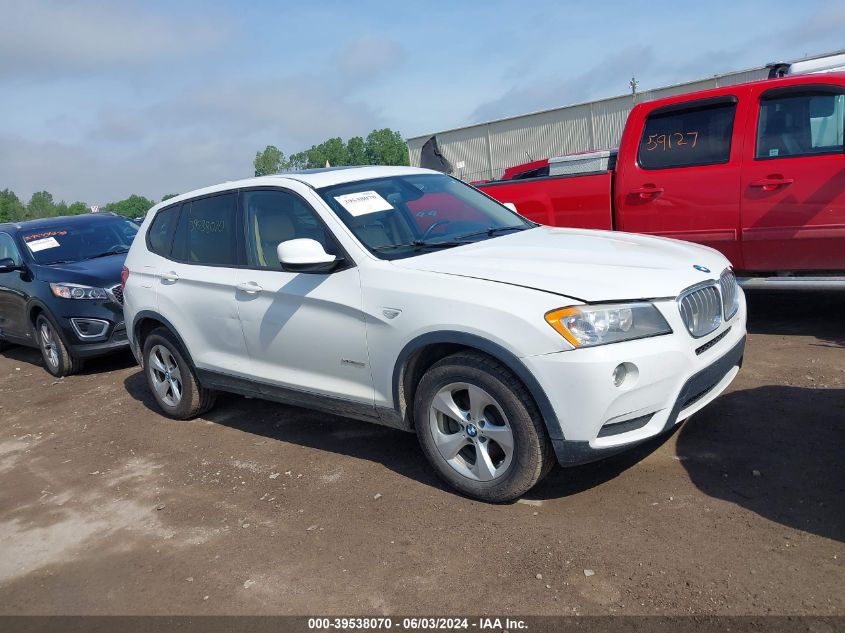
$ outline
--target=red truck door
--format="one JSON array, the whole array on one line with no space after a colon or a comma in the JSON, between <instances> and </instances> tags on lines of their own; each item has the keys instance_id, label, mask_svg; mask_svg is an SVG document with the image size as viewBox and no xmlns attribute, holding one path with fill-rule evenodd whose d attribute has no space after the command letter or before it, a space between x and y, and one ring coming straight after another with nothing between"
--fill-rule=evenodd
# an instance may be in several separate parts
<instances>
[{"instance_id":1,"label":"red truck door","mask_svg":"<svg viewBox=\"0 0 845 633\"><path fill-rule=\"evenodd\" d=\"M615 198L617 214L617 227L625 231L657 235L701 243L720 250L737 266L741 268L739 195L745 110L740 107L739 98L748 91L743 86L728 94L678 102L655 108L646 105L635 108L627 124L617 163Z\"/></svg>"},{"instance_id":2,"label":"red truck door","mask_svg":"<svg viewBox=\"0 0 845 633\"><path fill-rule=\"evenodd\" d=\"M761 271L794 270L845 270L845 155L843 151L843 128L845 124L845 86L819 82L772 88L755 87L753 94L754 112L747 119L747 137L741 187L741 203L743 256L746 269Z\"/></svg>"}]
</instances>

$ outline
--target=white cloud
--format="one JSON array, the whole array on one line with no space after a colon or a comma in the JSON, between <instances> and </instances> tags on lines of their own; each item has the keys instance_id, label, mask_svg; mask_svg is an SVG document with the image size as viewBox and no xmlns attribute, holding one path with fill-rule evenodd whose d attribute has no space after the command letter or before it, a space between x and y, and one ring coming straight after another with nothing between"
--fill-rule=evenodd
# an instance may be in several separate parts
<instances>
[{"instance_id":1,"label":"white cloud","mask_svg":"<svg viewBox=\"0 0 845 633\"><path fill-rule=\"evenodd\" d=\"M38 142L15 135L0 136L0 188L10 187L22 198L28 198L33 191L48 190L58 199L103 203L125 197L132 193L158 198L167 193L181 193L204 185L251 176L255 152L272 143L291 153L334 136L365 134L379 124L379 116L366 106L349 102L339 91L331 90L307 77L276 77L258 82L218 84L183 91L144 108L125 105L100 110L94 125L79 142Z\"/></svg>"},{"instance_id":2,"label":"white cloud","mask_svg":"<svg viewBox=\"0 0 845 633\"><path fill-rule=\"evenodd\" d=\"M0 78L31 79L38 76L54 76L71 73L86 73L106 69L120 69L187 56L196 56L220 44L226 37L225 21L211 19L205 14L164 15L142 5L91 0L56 1L46 0L9 0L4 3L0 25Z\"/></svg>"},{"instance_id":3,"label":"white cloud","mask_svg":"<svg viewBox=\"0 0 845 633\"><path fill-rule=\"evenodd\" d=\"M374 77L395 68L403 63L405 56L405 50L399 42L382 36L372 36L368 35L360 37L345 44L338 52L336 56L336 61L344 76L350 79L365 79Z\"/></svg>"}]
</instances>

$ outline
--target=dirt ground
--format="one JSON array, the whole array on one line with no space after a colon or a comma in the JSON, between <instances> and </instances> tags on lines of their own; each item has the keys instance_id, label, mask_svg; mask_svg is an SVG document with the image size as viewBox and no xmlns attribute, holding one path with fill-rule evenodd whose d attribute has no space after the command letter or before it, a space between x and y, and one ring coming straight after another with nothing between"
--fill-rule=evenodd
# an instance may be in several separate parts
<instances>
[{"instance_id":1,"label":"dirt ground","mask_svg":"<svg viewBox=\"0 0 845 633\"><path fill-rule=\"evenodd\" d=\"M509 506L486 505L458 496L439 483L424 462L414 436L368 424L234 396L224 398L204 420L172 422L157 414L143 377L129 353L91 363L83 374L58 381L46 374L37 351L13 347L0 355L0 614L689 614L845 614L845 297L791 294L750 295L749 343L743 369L727 393L669 436L602 463L554 472L526 498Z\"/></svg>"}]
</instances>

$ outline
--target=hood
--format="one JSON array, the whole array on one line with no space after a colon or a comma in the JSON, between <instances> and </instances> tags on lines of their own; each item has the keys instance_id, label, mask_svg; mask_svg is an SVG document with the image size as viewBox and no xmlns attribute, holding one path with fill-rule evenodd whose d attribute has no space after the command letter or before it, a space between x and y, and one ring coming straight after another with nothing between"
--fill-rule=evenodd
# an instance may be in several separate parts
<instances>
[{"instance_id":1,"label":"hood","mask_svg":"<svg viewBox=\"0 0 845 633\"><path fill-rule=\"evenodd\" d=\"M119 254L110 256L64 264L46 265L37 265L37 276L40 280L48 282L65 282L106 288L110 288L120 283L121 272L126 258L126 254Z\"/></svg>"},{"instance_id":2,"label":"hood","mask_svg":"<svg viewBox=\"0 0 845 633\"><path fill-rule=\"evenodd\" d=\"M446 250L434 252L393 262L397 266L410 269L463 276L531 288L562 295L586 302L674 297L687 287L711 279L717 279L729 262L722 254L708 247L676 240L618 232L542 227L532 229ZM711 271L706 273L696 269L694 265L706 267Z\"/></svg>"}]
</instances>

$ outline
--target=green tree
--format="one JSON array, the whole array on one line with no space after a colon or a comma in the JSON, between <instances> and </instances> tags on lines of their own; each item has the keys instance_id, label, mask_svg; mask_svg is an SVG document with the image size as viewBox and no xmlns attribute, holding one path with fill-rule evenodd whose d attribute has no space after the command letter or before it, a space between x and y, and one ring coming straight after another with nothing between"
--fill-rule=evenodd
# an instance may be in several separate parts
<instances>
[{"instance_id":1,"label":"green tree","mask_svg":"<svg viewBox=\"0 0 845 633\"><path fill-rule=\"evenodd\" d=\"M143 216L156 203L140 195L132 194L127 199L107 204L102 210L114 213L131 218Z\"/></svg>"},{"instance_id":2,"label":"green tree","mask_svg":"<svg viewBox=\"0 0 845 633\"><path fill-rule=\"evenodd\" d=\"M25 207L14 192L8 189L0 190L0 222L17 221L23 219L25 212Z\"/></svg>"},{"instance_id":3,"label":"green tree","mask_svg":"<svg viewBox=\"0 0 845 633\"><path fill-rule=\"evenodd\" d=\"M308 159L307 155L305 151L301 151L291 155L289 161L289 165L291 169L304 169L308 167Z\"/></svg>"},{"instance_id":4,"label":"green tree","mask_svg":"<svg viewBox=\"0 0 845 633\"><path fill-rule=\"evenodd\" d=\"M89 212L89 208L87 204L83 202L77 201L68 206L66 214L69 215L77 215L84 214Z\"/></svg>"},{"instance_id":5,"label":"green tree","mask_svg":"<svg viewBox=\"0 0 845 633\"><path fill-rule=\"evenodd\" d=\"M408 149L400 132L385 128L372 131L365 139L359 136L351 137L346 143L339 137L331 138L308 149L292 154L286 161L283 153L275 146L269 145L262 151L256 153L254 164L256 176L276 173L285 169L323 168L327 162L332 166L363 165L409 165Z\"/></svg>"},{"instance_id":6,"label":"green tree","mask_svg":"<svg viewBox=\"0 0 845 633\"><path fill-rule=\"evenodd\" d=\"M409 158L407 146L400 132L385 128L378 130L374 130L366 137L366 151L368 158L368 164L375 165L382 165L405 166L409 165Z\"/></svg>"},{"instance_id":7,"label":"green tree","mask_svg":"<svg viewBox=\"0 0 845 633\"><path fill-rule=\"evenodd\" d=\"M25 219L34 219L48 217L55 215L55 206L52 194L46 191L34 192L26 208Z\"/></svg>"},{"instance_id":8,"label":"green tree","mask_svg":"<svg viewBox=\"0 0 845 633\"><path fill-rule=\"evenodd\" d=\"M161 199L162 202L170 199L175 197L179 195L180 194L165 194Z\"/></svg>"},{"instance_id":9,"label":"green tree","mask_svg":"<svg viewBox=\"0 0 845 633\"><path fill-rule=\"evenodd\" d=\"M332 166L343 166L349 164L349 158L346 146L340 137L334 137L305 151L307 158L307 167L312 168L325 167L327 161Z\"/></svg>"},{"instance_id":10,"label":"green tree","mask_svg":"<svg viewBox=\"0 0 845 633\"><path fill-rule=\"evenodd\" d=\"M263 176L278 173L282 170L285 165L284 154L276 147L272 145L267 145L263 151L257 152L254 160L255 176Z\"/></svg>"},{"instance_id":11,"label":"green tree","mask_svg":"<svg viewBox=\"0 0 845 633\"><path fill-rule=\"evenodd\" d=\"M347 149L348 165L364 165L368 164L368 158L364 139L358 135L350 138L347 142Z\"/></svg>"}]
</instances>

